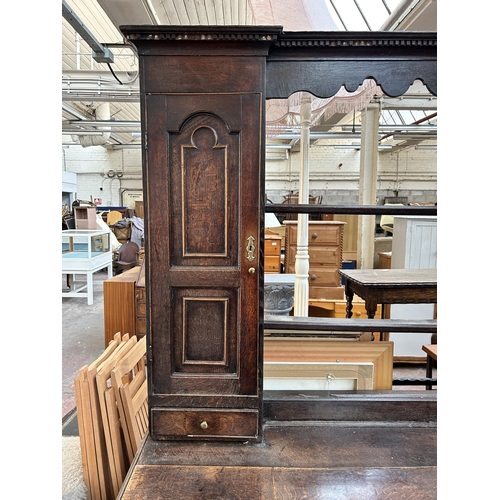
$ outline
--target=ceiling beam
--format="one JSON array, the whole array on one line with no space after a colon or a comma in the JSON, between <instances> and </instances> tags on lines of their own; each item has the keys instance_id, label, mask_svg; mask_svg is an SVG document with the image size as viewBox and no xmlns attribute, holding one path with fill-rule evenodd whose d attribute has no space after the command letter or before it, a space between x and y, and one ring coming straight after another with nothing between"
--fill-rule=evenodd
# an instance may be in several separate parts
<instances>
[{"instance_id":1,"label":"ceiling beam","mask_svg":"<svg viewBox=\"0 0 500 500\"><path fill-rule=\"evenodd\" d=\"M114 63L114 56L110 49L104 46L98 41L64 0L62 0L62 15L66 20L88 44L92 50L92 56L97 63Z\"/></svg>"}]
</instances>

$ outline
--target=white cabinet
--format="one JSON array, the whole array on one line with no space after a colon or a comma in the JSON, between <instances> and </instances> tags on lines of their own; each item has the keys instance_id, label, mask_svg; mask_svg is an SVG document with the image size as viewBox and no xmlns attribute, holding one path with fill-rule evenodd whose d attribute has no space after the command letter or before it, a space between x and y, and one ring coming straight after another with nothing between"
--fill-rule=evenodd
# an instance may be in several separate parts
<instances>
[{"instance_id":1,"label":"white cabinet","mask_svg":"<svg viewBox=\"0 0 500 500\"><path fill-rule=\"evenodd\" d=\"M391 264L392 269L437 268L437 217L413 216L395 216L394 221ZM394 341L394 361L411 361L417 358L426 358L422 350L422 345L430 343L430 334L390 332L390 340ZM434 319L435 304L392 304L390 308L391 312L390 319Z\"/></svg>"},{"instance_id":2,"label":"white cabinet","mask_svg":"<svg viewBox=\"0 0 500 500\"><path fill-rule=\"evenodd\" d=\"M93 274L99 270L107 268L108 274L108 278L112 278L112 252L110 244L110 231L102 230L67 230L62 232L62 274L67 276L67 288L62 290L62 297L86 297L89 305L93 303Z\"/></svg>"},{"instance_id":3,"label":"white cabinet","mask_svg":"<svg viewBox=\"0 0 500 500\"><path fill-rule=\"evenodd\" d=\"M392 269L433 268L437 268L437 217L433 217L415 216L411 217L395 216L394 220L391 265Z\"/></svg>"}]
</instances>

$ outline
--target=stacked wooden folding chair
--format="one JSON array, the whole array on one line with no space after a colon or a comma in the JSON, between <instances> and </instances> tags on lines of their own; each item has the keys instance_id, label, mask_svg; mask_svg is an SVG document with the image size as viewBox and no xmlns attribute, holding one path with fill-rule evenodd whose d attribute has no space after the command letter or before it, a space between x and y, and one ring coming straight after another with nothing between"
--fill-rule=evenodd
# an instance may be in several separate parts
<instances>
[{"instance_id":1,"label":"stacked wooden folding chair","mask_svg":"<svg viewBox=\"0 0 500 500\"><path fill-rule=\"evenodd\" d=\"M148 395L145 359L146 351L146 339L144 336L120 361L111 373L111 380L117 399L121 425L123 430L129 466L131 464L141 442L148 430Z\"/></svg>"},{"instance_id":2,"label":"stacked wooden folding chair","mask_svg":"<svg viewBox=\"0 0 500 500\"><path fill-rule=\"evenodd\" d=\"M81 369L75 382L75 389L80 440L84 478L88 491L88 500L108 500L115 499L130 465L130 460L126 443L128 438L128 431L122 428L117 392L111 382L111 374L125 356L137 346L137 336L130 337L127 333L123 338L118 332L104 352L94 363Z\"/></svg>"},{"instance_id":3,"label":"stacked wooden folding chair","mask_svg":"<svg viewBox=\"0 0 500 500\"><path fill-rule=\"evenodd\" d=\"M81 368L75 381L75 391L79 433L84 479L88 492L88 500L104 499L111 495L109 470L103 430L95 382L95 375L100 364L110 357L122 341L120 333L117 333L102 355L89 366L85 366Z\"/></svg>"}]
</instances>

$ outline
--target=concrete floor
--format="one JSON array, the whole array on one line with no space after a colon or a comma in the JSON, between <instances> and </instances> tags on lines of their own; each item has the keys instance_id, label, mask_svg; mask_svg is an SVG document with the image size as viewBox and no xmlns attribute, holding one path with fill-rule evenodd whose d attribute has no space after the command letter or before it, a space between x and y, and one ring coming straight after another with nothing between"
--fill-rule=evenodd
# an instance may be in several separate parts
<instances>
[{"instance_id":1,"label":"concrete floor","mask_svg":"<svg viewBox=\"0 0 500 500\"><path fill-rule=\"evenodd\" d=\"M76 404L74 389L74 381L80 368L93 362L104 350L104 316L103 293L103 283L108 277L107 271L99 271L94 274L94 299L92 305L88 305L86 298L62 297L62 419L75 408ZM62 284L63 290L66 285L66 279L63 274Z\"/></svg>"},{"instance_id":2,"label":"concrete floor","mask_svg":"<svg viewBox=\"0 0 500 500\"><path fill-rule=\"evenodd\" d=\"M80 368L93 362L104 350L104 326L103 283L108 277L107 271L100 271L94 274L94 300L92 305L87 305L87 298L62 298L62 419L70 414L76 406L74 387L74 381ZM425 364L416 365L395 365L394 372L394 378L425 378ZM409 389L414 390L424 390L425 386L394 386L395 390ZM66 279L63 275L62 281L63 290L66 285Z\"/></svg>"}]
</instances>

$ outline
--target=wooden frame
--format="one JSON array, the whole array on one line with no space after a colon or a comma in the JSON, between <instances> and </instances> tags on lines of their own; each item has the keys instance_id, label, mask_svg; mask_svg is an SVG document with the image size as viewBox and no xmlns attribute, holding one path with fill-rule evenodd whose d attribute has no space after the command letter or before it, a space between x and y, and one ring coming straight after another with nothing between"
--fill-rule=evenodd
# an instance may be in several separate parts
<instances>
[{"instance_id":1,"label":"wooden frame","mask_svg":"<svg viewBox=\"0 0 500 500\"><path fill-rule=\"evenodd\" d=\"M347 380L354 381L354 387L347 390L373 390L374 363L370 362L349 363L339 362L318 362L314 363L306 362L264 362L264 390L340 390L345 389L338 383Z\"/></svg>"},{"instance_id":2,"label":"wooden frame","mask_svg":"<svg viewBox=\"0 0 500 500\"><path fill-rule=\"evenodd\" d=\"M313 362L317 363L326 362L334 363L338 361L354 363L359 362L373 362L373 390L391 390L393 375L393 355L394 349L393 342L389 341L372 342L339 340L328 338L278 338L266 337L264 341L264 364L270 362Z\"/></svg>"}]
</instances>

